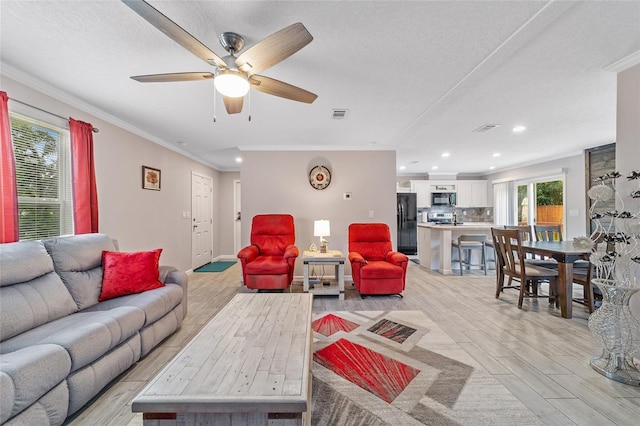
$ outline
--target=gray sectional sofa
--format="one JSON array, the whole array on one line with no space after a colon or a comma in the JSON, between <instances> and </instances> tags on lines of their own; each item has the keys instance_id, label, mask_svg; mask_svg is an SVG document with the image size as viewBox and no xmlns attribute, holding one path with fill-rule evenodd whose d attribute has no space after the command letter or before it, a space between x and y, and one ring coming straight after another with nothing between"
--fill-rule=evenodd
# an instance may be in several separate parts
<instances>
[{"instance_id":1,"label":"gray sectional sofa","mask_svg":"<svg viewBox=\"0 0 640 426\"><path fill-rule=\"evenodd\" d=\"M160 280L166 285L141 293L127 295L99 302L102 279L102 251L117 251L115 241L105 234L86 234L39 241L30 241L0 245L0 423L14 425L58 425L80 409L114 379L144 356L180 326L187 312L187 274L172 267L160 266Z\"/></svg>"}]
</instances>

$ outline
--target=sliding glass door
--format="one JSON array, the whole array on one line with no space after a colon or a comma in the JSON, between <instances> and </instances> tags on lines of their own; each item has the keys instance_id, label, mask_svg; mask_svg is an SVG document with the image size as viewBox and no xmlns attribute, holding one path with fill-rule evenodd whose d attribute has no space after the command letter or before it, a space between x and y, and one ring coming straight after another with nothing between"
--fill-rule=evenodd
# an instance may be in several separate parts
<instances>
[{"instance_id":1,"label":"sliding glass door","mask_svg":"<svg viewBox=\"0 0 640 426\"><path fill-rule=\"evenodd\" d=\"M522 181L518 181L516 185L517 191L517 225L560 225L564 233L565 222L564 211L564 177L557 177L553 177Z\"/></svg>"}]
</instances>

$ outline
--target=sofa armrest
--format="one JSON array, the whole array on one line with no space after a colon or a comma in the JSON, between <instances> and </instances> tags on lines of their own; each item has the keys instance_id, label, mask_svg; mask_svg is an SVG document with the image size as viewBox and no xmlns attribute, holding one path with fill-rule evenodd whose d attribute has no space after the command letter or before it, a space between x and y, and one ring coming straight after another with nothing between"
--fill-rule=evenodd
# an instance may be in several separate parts
<instances>
[{"instance_id":1,"label":"sofa armrest","mask_svg":"<svg viewBox=\"0 0 640 426\"><path fill-rule=\"evenodd\" d=\"M405 254L398 252L392 251L387 253L386 257L386 261L394 264L400 266L406 267L407 264L409 260L407 256Z\"/></svg>"},{"instance_id":2,"label":"sofa armrest","mask_svg":"<svg viewBox=\"0 0 640 426\"><path fill-rule=\"evenodd\" d=\"M238 252L237 256L241 261L244 264L248 263L254 260L260 253L259 248L255 245L250 245L243 248Z\"/></svg>"},{"instance_id":3,"label":"sofa armrest","mask_svg":"<svg viewBox=\"0 0 640 426\"><path fill-rule=\"evenodd\" d=\"M174 267L170 266L160 265L159 270L160 274L159 279L161 281L165 284L174 284L178 285L182 288L183 292L183 298L181 304L183 307L183 315L182 319L186 318L187 310L188 286L188 276L185 271L181 271Z\"/></svg>"},{"instance_id":4,"label":"sofa armrest","mask_svg":"<svg viewBox=\"0 0 640 426\"><path fill-rule=\"evenodd\" d=\"M294 245L288 245L285 249L285 251L283 255L285 261L289 262L289 259L293 259L295 262L295 260L299 255L299 249Z\"/></svg>"},{"instance_id":5,"label":"sofa armrest","mask_svg":"<svg viewBox=\"0 0 640 426\"><path fill-rule=\"evenodd\" d=\"M160 265L159 268L159 280L166 284L176 284L181 286L184 290L186 295L187 286L188 282L188 278L187 274L183 271L181 271L172 266Z\"/></svg>"},{"instance_id":6,"label":"sofa armrest","mask_svg":"<svg viewBox=\"0 0 640 426\"><path fill-rule=\"evenodd\" d=\"M357 263L361 265L362 266L366 264L367 264L367 262L360 253L356 252L350 252L348 256L348 259L350 263Z\"/></svg>"}]
</instances>

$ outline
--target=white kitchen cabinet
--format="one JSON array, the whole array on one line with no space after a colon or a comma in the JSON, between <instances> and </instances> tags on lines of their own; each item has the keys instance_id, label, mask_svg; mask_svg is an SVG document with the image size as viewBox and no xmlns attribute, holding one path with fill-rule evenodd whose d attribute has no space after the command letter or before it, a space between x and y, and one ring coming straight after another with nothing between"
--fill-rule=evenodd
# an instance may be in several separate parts
<instances>
[{"instance_id":1,"label":"white kitchen cabinet","mask_svg":"<svg viewBox=\"0 0 640 426\"><path fill-rule=\"evenodd\" d=\"M486 180L470 180L466 181L457 181L457 206L462 207L487 207L488 201L488 197L487 190L488 186Z\"/></svg>"},{"instance_id":2,"label":"white kitchen cabinet","mask_svg":"<svg viewBox=\"0 0 640 426\"><path fill-rule=\"evenodd\" d=\"M426 180L411 180L410 182L411 192L417 193L416 200L417 208L425 208L431 206L430 181Z\"/></svg>"}]
</instances>

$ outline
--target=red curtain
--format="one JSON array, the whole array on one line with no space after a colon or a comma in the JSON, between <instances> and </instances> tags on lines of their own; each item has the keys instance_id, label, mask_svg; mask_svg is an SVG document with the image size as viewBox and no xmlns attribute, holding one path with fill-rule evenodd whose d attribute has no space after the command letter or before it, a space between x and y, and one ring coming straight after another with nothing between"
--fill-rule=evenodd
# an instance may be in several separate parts
<instances>
[{"instance_id":1,"label":"red curtain","mask_svg":"<svg viewBox=\"0 0 640 426\"><path fill-rule=\"evenodd\" d=\"M0 243L4 243L15 242L19 240L19 234L18 211L15 161L12 142L8 105L8 97L5 91L0 91L0 166L1 170L0 179Z\"/></svg>"},{"instance_id":2,"label":"red curtain","mask_svg":"<svg viewBox=\"0 0 640 426\"><path fill-rule=\"evenodd\" d=\"M71 138L72 176L74 223L74 234L98 233L98 206L95 174L93 144L93 125L70 118L69 123Z\"/></svg>"}]
</instances>

